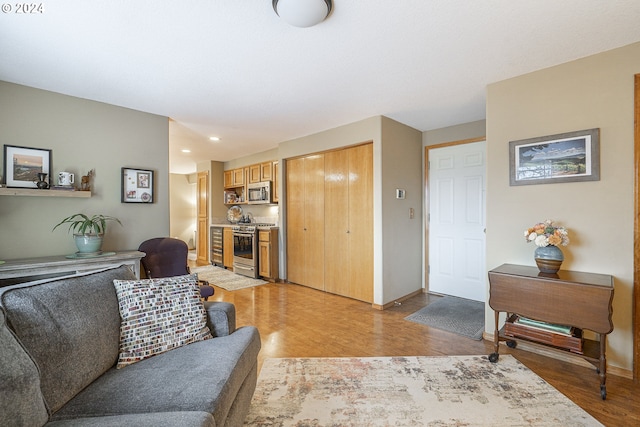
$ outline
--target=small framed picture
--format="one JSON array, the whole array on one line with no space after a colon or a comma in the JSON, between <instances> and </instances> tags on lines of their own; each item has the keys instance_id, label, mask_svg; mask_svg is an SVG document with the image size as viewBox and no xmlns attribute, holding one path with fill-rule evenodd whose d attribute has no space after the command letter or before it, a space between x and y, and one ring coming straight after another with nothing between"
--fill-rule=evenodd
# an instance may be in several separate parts
<instances>
[{"instance_id":1,"label":"small framed picture","mask_svg":"<svg viewBox=\"0 0 640 427\"><path fill-rule=\"evenodd\" d=\"M122 170L122 186L121 203L153 203L154 173L152 170L138 169L123 167Z\"/></svg>"},{"instance_id":2,"label":"small framed picture","mask_svg":"<svg viewBox=\"0 0 640 427\"><path fill-rule=\"evenodd\" d=\"M567 182L596 181L600 179L600 161L599 128L585 130L509 142L510 166L510 186Z\"/></svg>"},{"instance_id":3,"label":"small framed picture","mask_svg":"<svg viewBox=\"0 0 640 427\"><path fill-rule=\"evenodd\" d=\"M52 168L52 149L41 149L9 145L4 144L4 159L5 183L7 187L32 188L38 188L36 184L42 176L44 181L50 182L50 175ZM46 176L40 175L38 174L46 174Z\"/></svg>"}]
</instances>

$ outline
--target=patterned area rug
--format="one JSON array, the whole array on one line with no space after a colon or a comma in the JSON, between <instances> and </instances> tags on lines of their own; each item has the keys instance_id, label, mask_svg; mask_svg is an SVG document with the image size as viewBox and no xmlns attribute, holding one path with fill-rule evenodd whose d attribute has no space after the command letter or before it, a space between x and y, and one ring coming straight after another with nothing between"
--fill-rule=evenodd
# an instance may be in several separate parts
<instances>
[{"instance_id":1,"label":"patterned area rug","mask_svg":"<svg viewBox=\"0 0 640 427\"><path fill-rule=\"evenodd\" d=\"M496 364L489 362L486 356L336 358L266 359L260 373L250 412L245 421L245 426L521 426L602 426L599 422L510 355L502 355Z\"/></svg>"},{"instance_id":2,"label":"patterned area rug","mask_svg":"<svg viewBox=\"0 0 640 427\"><path fill-rule=\"evenodd\" d=\"M191 268L191 273L197 273L199 279L208 281L212 285L217 286L226 290L232 291L251 287L269 283L260 279L256 279L236 274L230 271L220 267L211 265L201 267Z\"/></svg>"},{"instance_id":3,"label":"patterned area rug","mask_svg":"<svg viewBox=\"0 0 640 427\"><path fill-rule=\"evenodd\" d=\"M484 303L466 299L448 296L445 296L431 303L425 307L405 318L407 320L422 324L439 329L454 333L477 340L481 340L484 329L484 322L485 308Z\"/></svg>"}]
</instances>

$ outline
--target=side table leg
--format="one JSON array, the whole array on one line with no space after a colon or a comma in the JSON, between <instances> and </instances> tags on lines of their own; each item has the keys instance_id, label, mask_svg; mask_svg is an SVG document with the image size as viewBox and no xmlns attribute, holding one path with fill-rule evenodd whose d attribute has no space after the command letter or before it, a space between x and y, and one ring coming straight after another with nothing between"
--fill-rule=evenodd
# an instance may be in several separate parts
<instances>
[{"instance_id":1,"label":"side table leg","mask_svg":"<svg viewBox=\"0 0 640 427\"><path fill-rule=\"evenodd\" d=\"M600 350L599 365L600 387L601 397L604 401L606 398L606 338L606 334L600 334Z\"/></svg>"},{"instance_id":2,"label":"side table leg","mask_svg":"<svg viewBox=\"0 0 640 427\"><path fill-rule=\"evenodd\" d=\"M489 361L493 363L497 362L499 358L499 323L498 325L499 319L499 313L498 311L494 311L495 328L494 331L494 351L493 353L489 355Z\"/></svg>"}]
</instances>

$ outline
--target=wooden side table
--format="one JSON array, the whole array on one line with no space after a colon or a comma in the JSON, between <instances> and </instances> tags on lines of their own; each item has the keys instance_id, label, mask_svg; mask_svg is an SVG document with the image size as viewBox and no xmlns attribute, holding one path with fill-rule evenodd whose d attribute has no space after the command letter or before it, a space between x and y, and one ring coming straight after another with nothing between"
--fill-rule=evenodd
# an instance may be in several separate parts
<instances>
[{"instance_id":1,"label":"wooden side table","mask_svg":"<svg viewBox=\"0 0 640 427\"><path fill-rule=\"evenodd\" d=\"M614 279L609 275L560 270L557 274L543 274L535 267L506 264L489 271L490 293L489 304L495 313L494 352L488 358L493 362L497 362L499 357L499 341L506 341L510 347L514 347L520 339L504 335L504 328L498 329L500 312L519 315L544 322L570 326L595 332L599 335L599 341L585 339L582 357L594 365L600 377L600 389L602 399L606 399L606 335L613 331L612 314L612 304L614 293ZM550 347L562 352L566 350Z\"/></svg>"}]
</instances>

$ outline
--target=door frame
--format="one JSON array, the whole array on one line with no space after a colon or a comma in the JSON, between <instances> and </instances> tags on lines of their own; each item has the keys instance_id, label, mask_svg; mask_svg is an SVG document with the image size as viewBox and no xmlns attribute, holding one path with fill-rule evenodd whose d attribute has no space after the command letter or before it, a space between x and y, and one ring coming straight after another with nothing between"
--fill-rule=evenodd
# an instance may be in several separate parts
<instances>
[{"instance_id":1,"label":"door frame","mask_svg":"<svg viewBox=\"0 0 640 427\"><path fill-rule=\"evenodd\" d=\"M633 283L634 285L632 315L634 348L633 357L633 376L635 384L640 381L640 307L640 175L640 74L636 74L634 88L634 252L633 256L634 262L634 272Z\"/></svg>"},{"instance_id":2,"label":"door frame","mask_svg":"<svg viewBox=\"0 0 640 427\"><path fill-rule=\"evenodd\" d=\"M425 215L423 215L424 227L425 230L424 235L425 241L424 248L424 263L425 267L424 272L424 292L429 293L429 276L428 272L429 264L429 216L430 212L429 199L430 194L429 181L429 150L472 143L486 141L486 136L481 137L478 137L453 141L431 145L425 146L424 181L424 209Z\"/></svg>"}]
</instances>

